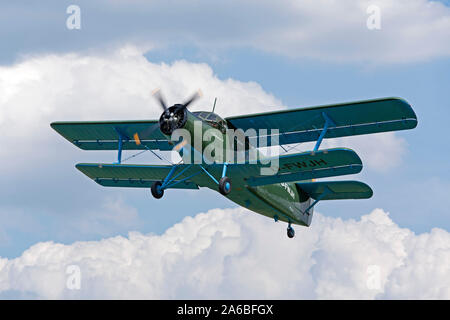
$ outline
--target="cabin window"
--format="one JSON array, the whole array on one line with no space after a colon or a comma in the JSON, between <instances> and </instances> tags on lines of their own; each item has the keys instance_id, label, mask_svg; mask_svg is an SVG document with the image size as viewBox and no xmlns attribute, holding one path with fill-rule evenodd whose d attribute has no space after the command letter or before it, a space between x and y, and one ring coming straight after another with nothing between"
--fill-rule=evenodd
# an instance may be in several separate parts
<instances>
[{"instance_id":1,"label":"cabin window","mask_svg":"<svg viewBox=\"0 0 450 320\"><path fill-rule=\"evenodd\" d=\"M214 113L210 112L207 112L201 111L199 112L193 112L193 114L202 120L205 121L213 127L220 130L223 133L225 133L227 128L226 122L221 117Z\"/></svg>"}]
</instances>

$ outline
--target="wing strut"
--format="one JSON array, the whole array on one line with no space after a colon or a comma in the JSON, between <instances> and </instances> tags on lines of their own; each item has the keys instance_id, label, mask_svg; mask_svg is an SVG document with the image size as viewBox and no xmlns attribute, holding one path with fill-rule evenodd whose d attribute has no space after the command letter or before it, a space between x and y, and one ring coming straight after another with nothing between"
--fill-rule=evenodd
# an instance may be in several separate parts
<instances>
[{"instance_id":1,"label":"wing strut","mask_svg":"<svg viewBox=\"0 0 450 320\"><path fill-rule=\"evenodd\" d=\"M304 213L307 213L305 214L310 215L310 213L309 211L321 200L327 195L333 192L326 186L325 185L324 192L318 196L314 202L306 209Z\"/></svg>"},{"instance_id":2,"label":"wing strut","mask_svg":"<svg viewBox=\"0 0 450 320\"><path fill-rule=\"evenodd\" d=\"M213 176L201 165L200 164L200 168L217 184L219 184L219 181ZM224 178L226 175L227 168L228 164L229 163L225 162L224 161L223 166L222 174L221 178Z\"/></svg>"},{"instance_id":3,"label":"wing strut","mask_svg":"<svg viewBox=\"0 0 450 320\"><path fill-rule=\"evenodd\" d=\"M168 174L164 179L160 187L162 190L170 188L179 183L187 180L203 172L207 174L214 182L220 186L220 182L209 172L205 169L203 165L200 165L200 170L193 174L180 180L176 181L175 180L190 168L194 165L193 164L189 164L191 165L188 165L178 173L176 175L175 172L177 171L178 165L173 165L170 170ZM224 162L222 172L222 176L221 178L225 177L227 169L228 163Z\"/></svg>"},{"instance_id":4,"label":"wing strut","mask_svg":"<svg viewBox=\"0 0 450 320\"><path fill-rule=\"evenodd\" d=\"M313 151L315 152L318 150L321 143L329 127L335 127L336 125L334 121L328 116L326 112L322 112L322 115L325 121L325 123L321 133L317 141Z\"/></svg>"},{"instance_id":5,"label":"wing strut","mask_svg":"<svg viewBox=\"0 0 450 320\"><path fill-rule=\"evenodd\" d=\"M164 180L161 186L161 189L167 189L177 184L185 181L202 172L200 171L191 175L180 180L176 181L175 180L190 168L192 167L192 163L183 169L177 174L172 178L176 170L177 166L178 165L173 165L169 173Z\"/></svg>"},{"instance_id":6,"label":"wing strut","mask_svg":"<svg viewBox=\"0 0 450 320\"><path fill-rule=\"evenodd\" d=\"M118 151L117 160L116 164L121 164L122 152L123 146L123 142L124 140L129 141L130 139L127 135L123 134L119 128L118 127L114 127L114 129L118 134L119 138L118 139Z\"/></svg>"}]
</instances>

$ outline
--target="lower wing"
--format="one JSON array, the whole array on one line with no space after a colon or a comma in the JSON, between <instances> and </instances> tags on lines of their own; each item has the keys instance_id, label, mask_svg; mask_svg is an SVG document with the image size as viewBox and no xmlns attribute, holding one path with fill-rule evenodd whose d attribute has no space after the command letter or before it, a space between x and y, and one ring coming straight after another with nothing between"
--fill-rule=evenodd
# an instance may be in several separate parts
<instances>
[{"instance_id":1,"label":"lower wing","mask_svg":"<svg viewBox=\"0 0 450 320\"><path fill-rule=\"evenodd\" d=\"M226 175L234 181L250 186L257 186L287 182L292 182L311 179L359 173L362 168L361 160L355 152L349 149L337 148L335 149L325 149L314 153L308 152L284 155L277 158L264 159L270 163L264 164L231 164L227 165ZM92 164L76 164L77 169L102 186L115 187L150 187L154 181L163 181L165 186L170 188L197 189L201 187L217 188L217 182L222 177L224 164L194 164L162 165L142 165L108 164L90 163ZM266 169L266 173L272 171L269 175L263 173L262 169ZM270 161L277 161L274 166L271 166Z\"/></svg>"}]
</instances>

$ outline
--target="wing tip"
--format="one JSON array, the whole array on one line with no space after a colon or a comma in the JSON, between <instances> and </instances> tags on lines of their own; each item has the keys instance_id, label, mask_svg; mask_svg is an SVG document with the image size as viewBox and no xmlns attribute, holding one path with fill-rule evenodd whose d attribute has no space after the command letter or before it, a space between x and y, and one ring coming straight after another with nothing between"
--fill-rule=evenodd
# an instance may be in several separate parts
<instances>
[{"instance_id":1,"label":"wing tip","mask_svg":"<svg viewBox=\"0 0 450 320\"><path fill-rule=\"evenodd\" d=\"M58 129L57 131L58 126L60 123L61 122L55 121L50 123L50 127L59 133Z\"/></svg>"},{"instance_id":2,"label":"wing tip","mask_svg":"<svg viewBox=\"0 0 450 320\"><path fill-rule=\"evenodd\" d=\"M363 182L359 181L354 181L357 183L364 189L364 195L363 199L370 199L373 195L373 189L367 184Z\"/></svg>"},{"instance_id":3,"label":"wing tip","mask_svg":"<svg viewBox=\"0 0 450 320\"><path fill-rule=\"evenodd\" d=\"M75 168L84 173L85 169L91 167L97 167L101 169L103 166L103 164L99 163L79 163L75 165Z\"/></svg>"},{"instance_id":4,"label":"wing tip","mask_svg":"<svg viewBox=\"0 0 450 320\"><path fill-rule=\"evenodd\" d=\"M397 101L406 109L405 111L409 112L408 117L416 120L416 125L417 123L417 116L412 106L405 98L399 97L392 97L388 99Z\"/></svg>"}]
</instances>

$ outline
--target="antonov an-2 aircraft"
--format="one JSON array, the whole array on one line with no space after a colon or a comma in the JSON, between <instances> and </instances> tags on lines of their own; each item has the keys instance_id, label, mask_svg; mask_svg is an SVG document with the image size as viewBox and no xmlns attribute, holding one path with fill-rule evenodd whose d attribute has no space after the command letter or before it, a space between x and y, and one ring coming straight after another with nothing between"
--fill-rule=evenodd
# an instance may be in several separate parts
<instances>
[{"instance_id":1,"label":"antonov an-2 aircraft","mask_svg":"<svg viewBox=\"0 0 450 320\"><path fill-rule=\"evenodd\" d=\"M184 103L168 107L158 90L154 95L164 110L159 120L55 122L51 123L51 127L73 144L84 150L118 150L118 161L110 164L98 163L79 163L76 168L102 186L115 187L149 188L156 199L162 198L165 190L173 188L194 189L205 187L218 191L232 201L250 210L278 221L288 222L287 234L290 239L295 233L291 224L310 226L314 207L320 200L351 199L368 199L373 193L370 187L364 183L356 181L315 181L321 178L359 173L362 169L361 159L353 150L346 148L318 149L323 139L416 128L417 118L409 103L399 98L386 98L272 112L234 116L223 119L213 112L191 112L186 108L200 96L196 93ZM217 141L225 141L229 130L241 129L245 132L251 128L258 136L261 129L267 129L268 145L278 144L279 146L316 141L314 149L308 152L280 154L277 158L278 162L272 174L262 173L262 169L268 167L268 162L252 163L248 162L248 153L255 152L263 159L259 151L258 138L246 135L244 142L234 143L232 149L237 150L236 144L241 144L246 156L244 161L213 160L207 161L203 153L200 161L183 162L169 165L129 164L121 163L122 150L148 150L157 155L154 150L175 150L181 154L202 153L209 142L201 140L200 144L172 141L171 135L177 129L184 129L194 136L195 126L199 124L201 136L210 128ZM278 135L269 134L278 128Z\"/></svg>"}]
</instances>

